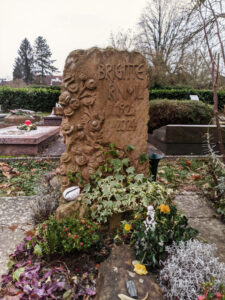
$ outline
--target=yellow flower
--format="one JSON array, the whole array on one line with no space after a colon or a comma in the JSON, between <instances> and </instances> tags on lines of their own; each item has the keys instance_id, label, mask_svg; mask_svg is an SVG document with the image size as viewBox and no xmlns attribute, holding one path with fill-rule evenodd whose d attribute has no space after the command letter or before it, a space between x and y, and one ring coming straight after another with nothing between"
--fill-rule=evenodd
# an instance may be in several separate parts
<instances>
[{"instance_id":1,"label":"yellow flower","mask_svg":"<svg viewBox=\"0 0 225 300\"><path fill-rule=\"evenodd\" d=\"M166 214L170 212L170 207L168 205L162 204L158 207L160 210L160 211Z\"/></svg>"},{"instance_id":2,"label":"yellow flower","mask_svg":"<svg viewBox=\"0 0 225 300\"><path fill-rule=\"evenodd\" d=\"M134 266L134 272L135 272L140 275L146 275L148 273L145 266L139 263L136 263Z\"/></svg>"},{"instance_id":3,"label":"yellow flower","mask_svg":"<svg viewBox=\"0 0 225 300\"><path fill-rule=\"evenodd\" d=\"M127 222L124 227L124 228L126 231L130 231L131 229L131 224L130 226Z\"/></svg>"},{"instance_id":4,"label":"yellow flower","mask_svg":"<svg viewBox=\"0 0 225 300\"><path fill-rule=\"evenodd\" d=\"M135 214L134 219L138 219L138 214Z\"/></svg>"}]
</instances>

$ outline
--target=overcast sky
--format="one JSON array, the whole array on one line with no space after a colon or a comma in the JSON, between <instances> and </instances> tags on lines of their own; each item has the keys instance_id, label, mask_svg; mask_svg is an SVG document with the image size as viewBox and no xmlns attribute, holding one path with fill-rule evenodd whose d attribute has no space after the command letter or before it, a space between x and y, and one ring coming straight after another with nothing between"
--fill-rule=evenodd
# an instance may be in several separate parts
<instances>
[{"instance_id":1,"label":"overcast sky","mask_svg":"<svg viewBox=\"0 0 225 300\"><path fill-rule=\"evenodd\" d=\"M0 78L12 78L13 65L20 45L22 40L26 37L30 42L33 45L35 39L39 36L43 36L46 40L52 52L52 59L56 59L55 65L62 74L65 60L70 51L77 49L86 49L93 46L104 47L109 45L110 31L116 32L121 29L134 28L146 3L146 0L0 0Z\"/></svg>"}]
</instances>

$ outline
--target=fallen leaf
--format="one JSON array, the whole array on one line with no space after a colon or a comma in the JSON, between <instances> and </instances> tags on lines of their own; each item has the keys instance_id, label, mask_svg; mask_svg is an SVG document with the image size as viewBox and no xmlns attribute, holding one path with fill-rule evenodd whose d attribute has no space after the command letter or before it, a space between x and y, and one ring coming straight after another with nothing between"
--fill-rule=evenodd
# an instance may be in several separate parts
<instances>
[{"instance_id":1,"label":"fallen leaf","mask_svg":"<svg viewBox=\"0 0 225 300\"><path fill-rule=\"evenodd\" d=\"M123 294L118 294L118 297L122 300L135 300L135 299L130 297ZM149 295L147 292L146 296L141 300L147 300Z\"/></svg>"},{"instance_id":2,"label":"fallen leaf","mask_svg":"<svg viewBox=\"0 0 225 300\"><path fill-rule=\"evenodd\" d=\"M191 162L188 160L186 160L186 164L189 166L191 166Z\"/></svg>"},{"instance_id":3,"label":"fallen leaf","mask_svg":"<svg viewBox=\"0 0 225 300\"><path fill-rule=\"evenodd\" d=\"M7 183L2 184L0 185L0 189L4 189L8 188L11 184Z\"/></svg>"},{"instance_id":4,"label":"fallen leaf","mask_svg":"<svg viewBox=\"0 0 225 300\"><path fill-rule=\"evenodd\" d=\"M8 226L8 230L9 228L13 233L18 227L18 225L10 225L12 226Z\"/></svg>"},{"instance_id":5,"label":"fallen leaf","mask_svg":"<svg viewBox=\"0 0 225 300\"><path fill-rule=\"evenodd\" d=\"M203 176L199 174L193 174L191 177L192 180L197 180L201 178Z\"/></svg>"},{"instance_id":6,"label":"fallen leaf","mask_svg":"<svg viewBox=\"0 0 225 300\"><path fill-rule=\"evenodd\" d=\"M35 230L27 230L29 231L25 231L25 235L28 236L34 236L35 234Z\"/></svg>"},{"instance_id":7,"label":"fallen leaf","mask_svg":"<svg viewBox=\"0 0 225 300\"><path fill-rule=\"evenodd\" d=\"M25 192L23 191L19 191L18 190L17 195L25 195Z\"/></svg>"}]
</instances>

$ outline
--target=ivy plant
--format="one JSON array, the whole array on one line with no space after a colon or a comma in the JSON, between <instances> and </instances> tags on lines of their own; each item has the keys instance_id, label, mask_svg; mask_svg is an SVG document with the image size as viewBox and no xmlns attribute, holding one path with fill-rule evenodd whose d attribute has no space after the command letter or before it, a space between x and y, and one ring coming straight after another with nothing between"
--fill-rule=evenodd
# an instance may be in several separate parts
<instances>
[{"instance_id":1,"label":"ivy plant","mask_svg":"<svg viewBox=\"0 0 225 300\"><path fill-rule=\"evenodd\" d=\"M129 165L129 159L126 158L122 160L116 159L110 159L109 164L115 173L106 177L102 176L102 172L98 171L92 178L92 182L87 183L84 187L83 191L85 200L87 205L91 206L91 214L92 218L100 222L106 222L108 217L114 214L134 210L142 210L147 207L151 203L155 203L159 204L167 200L169 191L159 184L151 181L142 174L135 174L135 168ZM126 166L124 171L124 165Z\"/></svg>"}]
</instances>

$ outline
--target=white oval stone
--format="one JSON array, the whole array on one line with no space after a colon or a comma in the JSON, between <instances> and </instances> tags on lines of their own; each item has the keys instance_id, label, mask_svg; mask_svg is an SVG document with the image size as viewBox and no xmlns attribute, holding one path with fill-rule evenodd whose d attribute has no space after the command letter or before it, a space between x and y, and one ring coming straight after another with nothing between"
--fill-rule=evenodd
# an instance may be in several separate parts
<instances>
[{"instance_id":1,"label":"white oval stone","mask_svg":"<svg viewBox=\"0 0 225 300\"><path fill-rule=\"evenodd\" d=\"M70 187L65 190L64 190L63 194L63 198L69 202L70 201L72 201L76 199L80 194L80 187L78 186L73 186L71 187Z\"/></svg>"}]
</instances>

